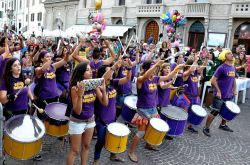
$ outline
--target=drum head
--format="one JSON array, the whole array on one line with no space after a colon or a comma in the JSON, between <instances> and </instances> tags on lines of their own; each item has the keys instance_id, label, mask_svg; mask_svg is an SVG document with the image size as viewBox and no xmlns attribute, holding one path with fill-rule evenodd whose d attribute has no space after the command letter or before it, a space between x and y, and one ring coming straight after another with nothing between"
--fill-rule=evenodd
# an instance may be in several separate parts
<instances>
[{"instance_id":1,"label":"drum head","mask_svg":"<svg viewBox=\"0 0 250 165\"><path fill-rule=\"evenodd\" d=\"M226 101L225 104L228 109L232 112L238 114L240 113L240 109L238 105L231 101Z\"/></svg>"},{"instance_id":2,"label":"drum head","mask_svg":"<svg viewBox=\"0 0 250 165\"><path fill-rule=\"evenodd\" d=\"M124 100L124 104L130 108L134 110L138 109L137 108L136 104L137 104L138 97L134 95L129 95L131 96L126 96Z\"/></svg>"},{"instance_id":3,"label":"drum head","mask_svg":"<svg viewBox=\"0 0 250 165\"><path fill-rule=\"evenodd\" d=\"M207 113L205 109L198 105L192 105L191 109L192 109L193 112L197 115L201 117L206 117L207 115Z\"/></svg>"},{"instance_id":4,"label":"drum head","mask_svg":"<svg viewBox=\"0 0 250 165\"><path fill-rule=\"evenodd\" d=\"M127 136L130 132L130 131L127 126L121 123L115 122L110 124L109 124L107 128L109 132L116 136Z\"/></svg>"},{"instance_id":5,"label":"drum head","mask_svg":"<svg viewBox=\"0 0 250 165\"><path fill-rule=\"evenodd\" d=\"M20 142L28 143L33 142L42 138L45 133L45 129L44 125L41 120L40 120L36 117L28 115L18 115L11 118L6 122L5 127L5 131L8 136L14 140Z\"/></svg>"},{"instance_id":6,"label":"drum head","mask_svg":"<svg viewBox=\"0 0 250 165\"><path fill-rule=\"evenodd\" d=\"M150 121L151 126L157 130L161 132L168 132L169 131L169 127L167 123L163 120L158 118L151 118Z\"/></svg>"},{"instance_id":7,"label":"drum head","mask_svg":"<svg viewBox=\"0 0 250 165\"><path fill-rule=\"evenodd\" d=\"M161 109L161 113L171 119L178 120L187 120L188 116L187 112L186 112L182 109L178 107L174 106L167 106L169 107L164 107Z\"/></svg>"},{"instance_id":8,"label":"drum head","mask_svg":"<svg viewBox=\"0 0 250 165\"><path fill-rule=\"evenodd\" d=\"M67 105L62 103L54 102L56 103L51 103L46 106L45 108L45 112L49 117L53 119L62 121L69 120L69 119L66 115L65 117L66 108L67 110Z\"/></svg>"}]
</instances>

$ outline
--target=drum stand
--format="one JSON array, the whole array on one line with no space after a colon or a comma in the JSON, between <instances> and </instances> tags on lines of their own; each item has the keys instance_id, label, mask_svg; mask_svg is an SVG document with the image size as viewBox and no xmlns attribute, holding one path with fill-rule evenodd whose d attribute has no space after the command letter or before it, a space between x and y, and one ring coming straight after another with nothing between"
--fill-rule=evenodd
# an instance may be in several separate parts
<instances>
[{"instance_id":1,"label":"drum stand","mask_svg":"<svg viewBox=\"0 0 250 165\"><path fill-rule=\"evenodd\" d=\"M4 164L5 158L3 154L3 140L2 142L3 138L3 120L4 122L3 109L1 102L0 104L0 164Z\"/></svg>"}]
</instances>

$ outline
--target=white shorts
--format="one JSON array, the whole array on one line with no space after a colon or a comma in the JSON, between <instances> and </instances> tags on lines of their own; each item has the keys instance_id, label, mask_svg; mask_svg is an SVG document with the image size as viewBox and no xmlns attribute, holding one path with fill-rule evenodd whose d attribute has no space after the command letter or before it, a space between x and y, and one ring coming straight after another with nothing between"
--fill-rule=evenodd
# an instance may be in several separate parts
<instances>
[{"instance_id":1,"label":"white shorts","mask_svg":"<svg viewBox=\"0 0 250 165\"><path fill-rule=\"evenodd\" d=\"M69 124L69 130L68 132L70 135L75 134L80 134L84 133L86 129L94 128L96 125L95 121L88 123L84 122L78 123L79 122L70 121Z\"/></svg>"}]
</instances>

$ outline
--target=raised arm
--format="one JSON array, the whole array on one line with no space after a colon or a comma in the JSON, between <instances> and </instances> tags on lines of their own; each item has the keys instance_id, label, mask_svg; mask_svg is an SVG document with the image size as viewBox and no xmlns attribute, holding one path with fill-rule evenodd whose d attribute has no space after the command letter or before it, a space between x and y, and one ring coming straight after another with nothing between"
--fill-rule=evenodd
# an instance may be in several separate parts
<instances>
[{"instance_id":1,"label":"raised arm","mask_svg":"<svg viewBox=\"0 0 250 165\"><path fill-rule=\"evenodd\" d=\"M105 44L108 48L110 52L111 56L112 57L107 58L109 59L103 60L103 65L110 65L115 59L115 54L108 40L103 41L105 42Z\"/></svg>"}]
</instances>

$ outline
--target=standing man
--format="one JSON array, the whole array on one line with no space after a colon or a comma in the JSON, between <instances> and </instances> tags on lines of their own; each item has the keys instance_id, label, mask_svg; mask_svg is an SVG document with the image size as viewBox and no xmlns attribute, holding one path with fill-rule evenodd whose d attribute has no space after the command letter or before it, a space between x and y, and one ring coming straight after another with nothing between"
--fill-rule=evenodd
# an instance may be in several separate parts
<instances>
[{"instance_id":1,"label":"standing man","mask_svg":"<svg viewBox=\"0 0 250 165\"><path fill-rule=\"evenodd\" d=\"M223 61L223 64L220 65L215 72L211 80L211 83L214 89L214 99L212 107L211 105L212 110L207 119L205 127L203 129L203 133L207 136L211 137L210 130L210 126L214 119L218 114L222 106L224 101L231 101L236 93L236 81L235 76L236 70L233 64L234 58L232 52L229 50L225 50L219 55L219 59ZM226 131L233 132L233 130L229 128L226 124L226 120L222 119L219 129Z\"/></svg>"}]
</instances>

